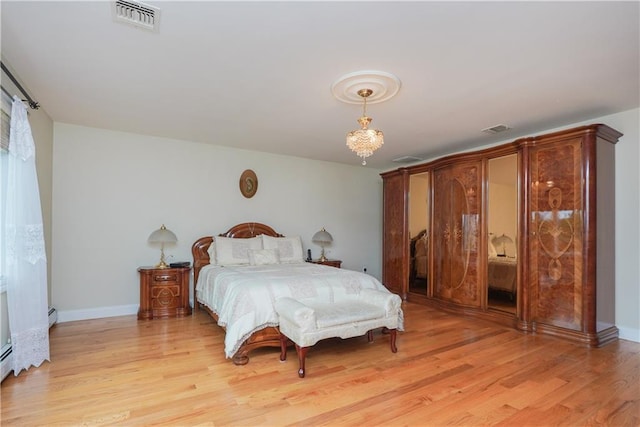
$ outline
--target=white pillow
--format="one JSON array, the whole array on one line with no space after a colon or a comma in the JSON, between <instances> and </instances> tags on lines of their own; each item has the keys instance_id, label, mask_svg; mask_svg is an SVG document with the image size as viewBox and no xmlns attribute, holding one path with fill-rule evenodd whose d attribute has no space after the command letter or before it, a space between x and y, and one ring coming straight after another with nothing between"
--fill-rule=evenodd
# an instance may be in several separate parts
<instances>
[{"instance_id":1,"label":"white pillow","mask_svg":"<svg viewBox=\"0 0 640 427\"><path fill-rule=\"evenodd\" d=\"M249 249L249 255L250 265L262 265L279 264L280 262L279 253L278 249Z\"/></svg>"},{"instance_id":2,"label":"white pillow","mask_svg":"<svg viewBox=\"0 0 640 427\"><path fill-rule=\"evenodd\" d=\"M279 253L280 263L300 263L305 262L304 259L301 239L299 236L291 237L273 237L265 235L262 235L264 249L277 249Z\"/></svg>"},{"instance_id":3,"label":"white pillow","mask_svg":"<svg viewBox=\"0 0 640 427\"><path fill-rule=\"evenodd\" d=\"M234 265L249 264L249 250L262 249L262 240L259 236L252 238L238 238L216 237L216 252L217 264L222 266L229 265Z\"/></svg>"},{"instance_id":4,"label":"white pillow","mask_svg":"<svg viewBox=\"0 0 640 427\"><path fill-rule=\"evenodd\" d=\"M207 252L209 256L211 265L217 265L217 261L215 245L216 243L216 239L214 236L214 239L207 249Z\"/></svg>"},{"instance_id":5,"label":"white pillow","mask_svg":"<svg viewBox=\"0 0 640 427\"><path fill-rule=\"evenodd\" d=\"M488 243L488 247L489 257L497 257L497 252L495 247L493 243L489 240Z\"/></svg>"}]
</instances>

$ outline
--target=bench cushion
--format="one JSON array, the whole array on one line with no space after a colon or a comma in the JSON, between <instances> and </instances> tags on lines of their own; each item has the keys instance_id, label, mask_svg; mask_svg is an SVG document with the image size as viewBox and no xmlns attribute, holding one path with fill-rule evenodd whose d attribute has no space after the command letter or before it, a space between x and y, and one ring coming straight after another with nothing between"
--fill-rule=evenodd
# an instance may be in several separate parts
<instances>
[{"instance_id":1,"label":"bench cushion","mask_svg":"<svg viewBox=\"0 0 640 427\"><path fill-rule=\"evenodd\" d=\"M336 303L322 303L318 304L310 303L306 304L314 310L316 315L316 327L320 329L346 324L381 318L385 317L385 312L383 308L362 302L347 302Z\"/></svg>"}]
</instances>

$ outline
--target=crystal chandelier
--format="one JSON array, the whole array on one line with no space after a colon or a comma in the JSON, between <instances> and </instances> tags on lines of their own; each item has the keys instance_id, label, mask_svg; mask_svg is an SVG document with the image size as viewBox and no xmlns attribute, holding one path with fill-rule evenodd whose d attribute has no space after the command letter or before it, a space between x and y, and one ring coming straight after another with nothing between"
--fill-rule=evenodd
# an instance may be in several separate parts
<instances>
[{"instance_id":1,"label":"crystal chandelier","mask_svg":"<svg viewBox=\"0 0 640 427\"><path fill-rule=\"evenodd\" d=\"M366 115L367 98L373 94L372 89L361 89L356 93L364 99L363 115L357 120L362 128L347 133L346 145L360 157L362 158L362 165L366 165L366 158L370 156L383 145L383 131L367 128L373 119Z\"/></svg>"}]
</instances>

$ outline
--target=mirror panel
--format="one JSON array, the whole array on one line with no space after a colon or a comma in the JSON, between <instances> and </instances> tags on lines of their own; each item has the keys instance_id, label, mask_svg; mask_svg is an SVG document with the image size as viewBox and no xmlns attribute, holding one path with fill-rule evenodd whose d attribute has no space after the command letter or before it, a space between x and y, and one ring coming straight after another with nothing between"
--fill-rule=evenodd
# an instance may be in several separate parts
<instances>
[{"instance_id":1,"label":"mirror panel","mask_svg":"<svg viewBox=\"0 0 640 427\"><path fill-rule=\"evenodd\" d=\"M517 290L517 243L518 221L517 154L504 156L488 160L488 216L487 220L488 228L488 266L487 270L488 278L488 308L516 314Z\"/></svg>"},{"instance_id":2,"label":"mirror panel","mask_svg":"<svg viewBox=\"0 0 640 427\"><path fill-rule=\"evenodd\" d=\"M410 247L409 286L409 292L426 295L428 287L428 268L429 264L428 259L429 226L430 222L429 213L429 172L414 174L410 175L409 190L409 225Z\"/></svg>"}]
</instances>

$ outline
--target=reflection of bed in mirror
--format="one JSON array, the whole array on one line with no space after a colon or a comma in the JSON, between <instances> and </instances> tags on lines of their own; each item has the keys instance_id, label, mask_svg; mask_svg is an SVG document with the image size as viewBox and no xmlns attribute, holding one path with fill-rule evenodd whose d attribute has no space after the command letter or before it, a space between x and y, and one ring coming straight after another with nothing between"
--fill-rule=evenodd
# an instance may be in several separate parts
<instances>
[{"instance_id":1,"label":"reflection of bed in mirror","mask_svg":"<svg viewBox=\"0 0 640 427\"><path fill-rule=\"evenodd\" d=\"M517 259L506 255L505 243L513 244L513 239L503 234L501 236L492 238L489 243L488 248L489 253L488 266L488 285L490 290L506 292L510 294L511 298L515 297L517 286ZM502 254L498 254L496 250L496 245L502 249Z\"/></svg>"},{"instance_id":2,"label":"reflection of bed in mirror","mask_svg":"<svg viewBox=\"0 0 640 427\"><path fill-rule=\"evenodd\" d=\"M495 257L489 257L488 264L488 279L489 289L507 292L513 297L515 296L516 292L517 262L516 258L504 257L497 256Z\"/></svg>"}]
</instances>

